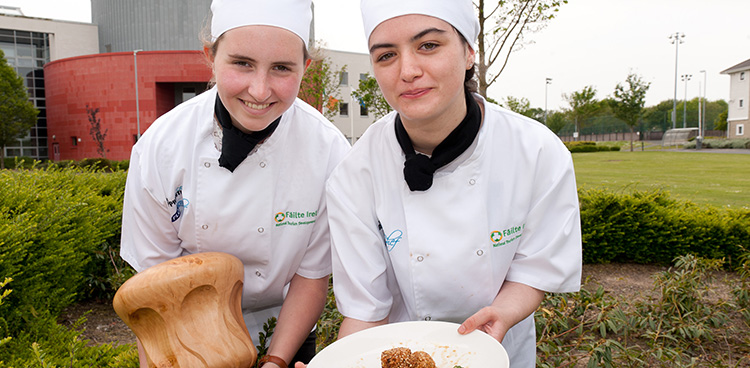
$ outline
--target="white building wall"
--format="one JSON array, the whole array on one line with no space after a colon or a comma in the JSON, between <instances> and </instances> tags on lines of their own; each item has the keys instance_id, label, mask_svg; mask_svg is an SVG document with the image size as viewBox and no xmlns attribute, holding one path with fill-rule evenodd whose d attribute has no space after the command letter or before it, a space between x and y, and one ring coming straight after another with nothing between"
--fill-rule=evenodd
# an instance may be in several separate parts
<instances>
[{"instance_id":1,"label":"white building wall","mask_svg":"<svg viewBox=\"0 0 750 368\"><path fill-rule=\"evenodd\" d=\"M750 103L750 70L737 72L730 75L730 99L728 109L728 121L739 120L748 120L748 103Z\"/></svg>"},{"instance_id":2,"label":"white building wall","mask_svg":"<svg viewBox=\"0 0 750 368\"><path fill-rule=\"evenodd\" d=\"M48 33L50 36L50 61L53 61L65 58L99 53L98 36L98 28L95 24L53 20L37 18L7 15L0 15L0 28L43 33Z\"/></svg>"},{"instance_id":3,"label":"white building wall","mask_svg":"<svg viewBox=\"0 0 750 368\"><path fill-rule=\"evenodd\" d=\"M333 120L334 125L338 127L351 142L354 142L361 137L364 132L375 120L371 112L365 115L360 115L360 106L357 100L352 98L351 92L357 89L360 78L360 76L366 74L373 75L369 54L339 51L333 50L323 50L323 56L330 58L333 70L337 70L346 65L347 78L347 83L339 85L339 90L340 102L348 104L348 115L337 114Z\"/></svg>"},{"instance_id":4,"label":"white building wall","mask_svg":"<svg viewBox=\"0 0 750 368\"><path fill-rule=\"evenodd\" d=\"M728 138L745 138L750 137L750 133L745 130L750 127L750 97L750 69L741 71L730 74L730 98L728 104Z\"/></svg>"}]
</instances>

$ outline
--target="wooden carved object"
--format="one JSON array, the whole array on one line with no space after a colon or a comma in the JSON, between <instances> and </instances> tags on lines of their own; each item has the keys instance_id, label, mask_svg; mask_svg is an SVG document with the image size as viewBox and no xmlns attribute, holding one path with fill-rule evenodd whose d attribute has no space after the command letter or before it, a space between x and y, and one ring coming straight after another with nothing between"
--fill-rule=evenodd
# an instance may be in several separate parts
<instances>
[{"instance_id":1,"label":"wooden carved object","mask_svg":"<svg viewBox=\"0 0 750 368\"><path fill-rule=\"evenodd\" d=\"M170 260L149 268L137 274L123 284L116 293L113 302L115 311L137 336L144 348L149 366L161 368L174 367L188 368L199 367L221 368L228 367L252 367L258 354L243 320L241 305L244 272L242 262L237 258L226 253L208 252L184 256Z\"/></svg>"}]
</instances>

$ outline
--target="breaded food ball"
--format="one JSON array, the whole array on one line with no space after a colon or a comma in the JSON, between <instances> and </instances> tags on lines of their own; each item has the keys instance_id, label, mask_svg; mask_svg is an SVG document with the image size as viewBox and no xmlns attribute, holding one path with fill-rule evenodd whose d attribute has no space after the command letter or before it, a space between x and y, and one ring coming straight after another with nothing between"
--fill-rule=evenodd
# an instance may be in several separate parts
<instances>
[{"instance_id":1,"label":"breaded food ball","mask_svg":"<svg viewBox=\"0 0 750 368\"><path fill-rule=\"evenodd\" d=\"M429 354L423 351L417 351L412 353L409 360L411 368L436 368L436 364Z\"/></svg>"},{"instance_id":2,"label":"breaded food ball","mask_svg":"<svg viewBox=\"0 0 750 368\"><path fill-rule=\"evenodd\" d=\"M411 350L407 348L401 347L384 350L381 354L381 364L382 368L411 368L409 361L411 356Z\"/></svg>"}]
</instances>

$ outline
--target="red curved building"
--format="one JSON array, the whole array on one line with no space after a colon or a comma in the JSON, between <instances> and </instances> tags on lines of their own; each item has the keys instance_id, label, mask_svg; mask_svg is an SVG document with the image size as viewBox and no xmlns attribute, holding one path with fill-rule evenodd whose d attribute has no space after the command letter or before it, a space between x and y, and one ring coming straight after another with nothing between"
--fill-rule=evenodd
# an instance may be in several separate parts
<instances>
[{"instance_id":1,"label":"red curved building","mask_svg":"<svg viewBox=\"0 0 750 368\"><path fill-rule=\"evenodd\" d=\"M212 73L201 51L140 51L97 54L61 59L45 64L44 71L50 159L56 161L103 157L113 160L127 160L140 128L141 134L160 116L178 104L204 91ZM91 120L98 122L101 139L97 139ZM102 154L99 141L105 150Z\"/></svg>"}]
</instances>

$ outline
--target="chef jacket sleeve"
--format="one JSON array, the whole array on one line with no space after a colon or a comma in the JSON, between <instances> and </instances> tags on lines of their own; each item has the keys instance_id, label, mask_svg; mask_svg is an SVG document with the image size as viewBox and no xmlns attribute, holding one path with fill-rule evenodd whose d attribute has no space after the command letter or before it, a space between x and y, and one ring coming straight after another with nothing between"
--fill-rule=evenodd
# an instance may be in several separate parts
<instances>
[{"instance_id":1,"label":"chef jacket sleeve","mask_svg":"<svg viewBox=\"0 0 750 368\"><path fill-rule=\"evenodd\" d=\"M578 291L580 287L582 260L580 218L579 205L572 158L570 153L557 137L547 139L540 149L536 158L531 202L520 244L507 275L506 280L525 284L546 292L571 292Z\"/></svg>"},{"instance_id":2,"label":"chef jacket sleeve","mask_svg":"<svg viewBox=\"0 0 750 368\"><path fill-rule=\"evenodd\" d=\"M155 167L148 164L135 146L131 157L125 189L123 207L121 246L121 257L131 265L136 271L140 272L147 268L181 255L182 249L174 226L171 222L171 214L166 203L159 199L166 196L157 196L154 192L162 186L152 182L158 182L160 177L158 171L149 172L149 167Z\"/></svg>"},{"instance_id":3,"label":"chef jacket sleeve","mask_svg":"<svg viewBox=\"0 0 750 368\"><path fill-rule=\"evenodd\" d=\"M306 278L313 279L317 279L328 276L331 272L331 239L329 229L328 211L326 202L325 193L322 193L318 213L309 244L304 257L296 273ZM328 165L326 169L326 179L350 149L349 143L341 137L337 136L338 139L334 140L330 144L331 149L329 155Z\"/></svg>"},{"instance_id":4,"label":"chef jacket sleeve","mask_svg":"<svg viewBox=\"0 0 750 368\"><path fill-rule=\"evenodd\" d=\"M378 228L378 222L375 209L371 207L373 192L369 174L365 172L357 172L340 167L328 182L327 189L328 212L332 243L333 286L339 312L346 317L370 322L382 320L388 316L393 302L393 297L388 286L387 266L388 262L383 239Z\"/></svg>"}]
</instances>

